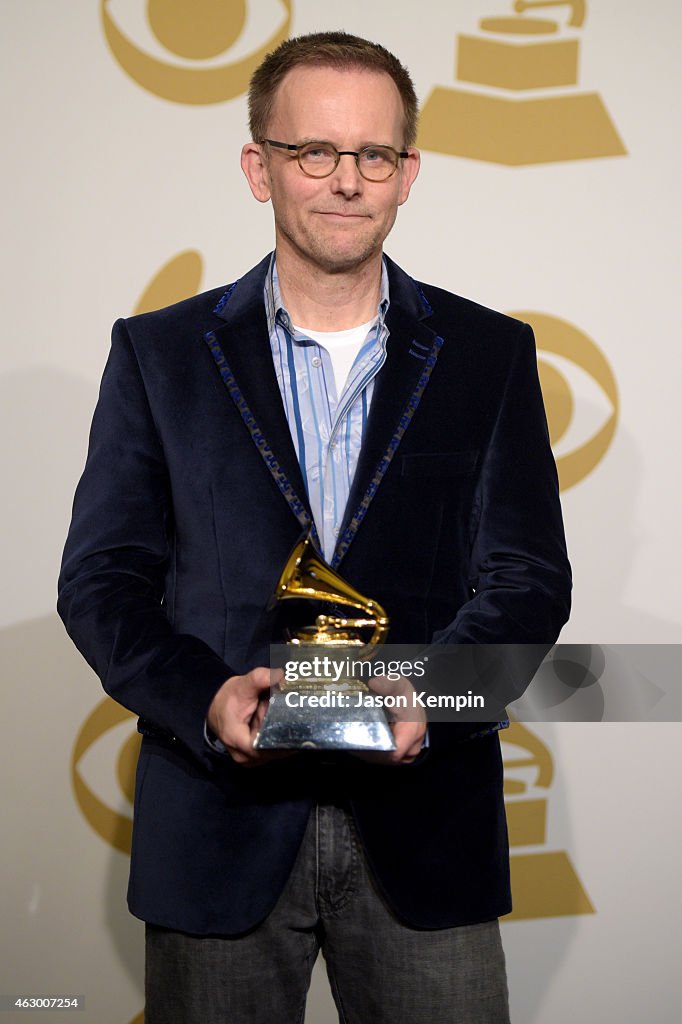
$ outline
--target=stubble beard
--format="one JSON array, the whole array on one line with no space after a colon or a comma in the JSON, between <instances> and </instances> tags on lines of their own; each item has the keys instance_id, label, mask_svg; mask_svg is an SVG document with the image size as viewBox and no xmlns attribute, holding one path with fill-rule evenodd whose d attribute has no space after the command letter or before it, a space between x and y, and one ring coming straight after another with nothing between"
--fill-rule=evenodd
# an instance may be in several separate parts
<instances>
[{"instance_id":1,"label":"stubble beard","mask_svg":"<svg viewBox=\"0 0 682 1024\"><path fill-rule=\"evenodd\" d=\"M344 245L336 245L332 239L326 238L323 229L318 233L310 229L306 230L303 237L295 237L293 233L287 230L285 225L280 225L280 233L287 241L289 247L296 251L299 258L328 274L340 274L352 272L365 264L374 257L381 253L383 243L389 231L382 233L372 229L365 233L360 233L352 239L347 240ZM370 228L375 227L369 221Z\"/></svg>"}]
</instances>

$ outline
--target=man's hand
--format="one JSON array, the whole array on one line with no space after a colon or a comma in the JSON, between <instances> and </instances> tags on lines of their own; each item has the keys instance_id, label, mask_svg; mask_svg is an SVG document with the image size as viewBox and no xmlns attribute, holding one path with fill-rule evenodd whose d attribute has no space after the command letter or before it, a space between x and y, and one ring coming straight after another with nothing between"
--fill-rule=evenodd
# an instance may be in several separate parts
<instances>
[{"instance_id":1,"label":"man's hand","mask_svg":"<svg viewBox=\"0 0 682 1024\"><path fill-rule=\"evenodd\" d=\"M281 670L273 670L263 667L256 667L245 675L230 677L216 693L207 713L207 726L224 745L235 763L246 766L257 765L276 758L290 755L293 751L257 751L252 747L267 709L271 687L280 683L283 676Z\"/></svg>"},{"instance_id":2,"label":"man's hand","mask_svg":"<svg viewBox=\"0 0 682 1024\"><path fill-rule=\"evenodd\" d=\"M387 716L396 747L395 751L381 752L363 752L357 756L375 762L390 764L411 764L422 751L427 725L426 715L419 706L413 707L412 695L415 691L409 680L402 676L397 680L374 676L369 684L372 693L379 695L404 695L407 699L407 707L387 709Z\"/></svg>"}]
</instances>

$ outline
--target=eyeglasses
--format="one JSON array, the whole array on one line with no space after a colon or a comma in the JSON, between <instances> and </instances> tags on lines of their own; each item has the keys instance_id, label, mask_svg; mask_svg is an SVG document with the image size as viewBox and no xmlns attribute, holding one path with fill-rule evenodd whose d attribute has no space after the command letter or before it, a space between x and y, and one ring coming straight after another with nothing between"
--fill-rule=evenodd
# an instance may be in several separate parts
<instances>
[{"instance_id":1,"label":"eyeglasses","mask_svg":"<svg viewBox=\"0 0 682 1024\"><path fill-rule=\"evenodd\" d=\"M262 142L274 147L295 153L299 166L305 175L315 178L323 178L331 175L338 165L342 155L350 155L354 157L358 170L362 177L369 181L380 182L387 180L395 173L400 159L408 157L408 151L399 152L392 147L383 145L367 146L359 151L339 151L329 142L311 142L300 145L288 144L265 138Z\"/></svg>"}]
</instances>

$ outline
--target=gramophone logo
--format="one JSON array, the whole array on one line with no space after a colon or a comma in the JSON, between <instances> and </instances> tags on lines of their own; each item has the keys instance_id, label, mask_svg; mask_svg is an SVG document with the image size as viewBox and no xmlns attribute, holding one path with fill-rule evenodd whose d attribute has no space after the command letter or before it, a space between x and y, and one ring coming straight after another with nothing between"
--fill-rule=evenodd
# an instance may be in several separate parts
<instances>
[{"instance_id":1,"label":"gramophone logo","mask_svg":"<svg viewBox=\"0 0 682 1024\"><path fill-rule=\"evenodd\" d=\"M479 35L460 34L457 38L456 77L461 86L434 88L422 109L418 145L426 150L506 165L525 165L627 154L625 148L599 94L577 89L580 35L586 12L585 0L515 0L513 15L481 18ZM540 17L527 11L558 7L571 9L565 25L554 18Z\"/></svg>"},{"instance_id":2,"label":"gramophone logo","mask_svg":"<svg viewBox=\"0 0 682 1024\"><path fill-rule=\"evenodd\" d=\"M619 400L615 376L606 357L594 341L574 325L558 317L532 311L512 311L510 315L531 325L536 335L538 350L538 369L547 416L551 443L556 461L561 490L565 490L582 480L600 463L610 446L618 424Z\"/></svg>"},{"instance_id":3,"label":"gramophone logo","mask_svg":"<svg viewBox=\"0 0 682 1024\"><path fill-rule=\"evenodd\" d=\"M566 852L548 845L548 797L554 775L552 758L549 750L527 726L515 721L502 736L505 768L505 796L511 854L511 875L514 910L504 920L518 920L594 913L594 909Z\"/></svg>"},{"instance_id":4,"label":"gramophone logo","mask_svg":"<svg viewBox=\"0 0 682 1024\"><path fill-rule=\"evenodd\" d=\"M223 102L243 94L247 89L250 76L267 53L289 36L293 0L266 0L257 4L246 0L145 0L100 0L103 30L110 49L122 69L140 86L157 96L177 103L201 105Z\"/></svg>"}]
</instances>

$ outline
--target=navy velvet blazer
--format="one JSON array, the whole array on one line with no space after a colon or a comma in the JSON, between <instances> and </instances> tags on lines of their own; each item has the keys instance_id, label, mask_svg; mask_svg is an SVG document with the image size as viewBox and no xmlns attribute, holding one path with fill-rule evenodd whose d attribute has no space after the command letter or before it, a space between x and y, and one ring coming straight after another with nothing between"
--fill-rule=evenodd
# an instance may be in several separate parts
<instances>
[{"instance_id":1,"label":"navy velvet blazer","mask_svg":"<svg viewBox=\"0 0 682 1024\"><path fill-rule=\"evenodd\" d=\"M311 516L272 364L263 300L267 259L235 284L116 324L64 556L58 607L67 629L111 696L139 715L143 740L138 767L129 902L132 912L146 921L196 934L234 934L246 930L268 914L289 875L314 799L349 799L377 882L399 918L416 927L443 927L491 919L511 909L499 737L470 739L471 725L432 724L429 752L411 767L372 766L348 754L323 760L306 753L256 769L244 769L210 750L204 740L205 713L217 688L230 676L267 662L272 623L266 609L285 558ZM556 478L539 387L532 331L526 325L434 287L417 284L388 260L390 291L388 357L377 378L366 434L334 560L345 578L385 606L391 621L390 642L552 644L569 614L570 584Z\"/></svg>"}]
</instances>

